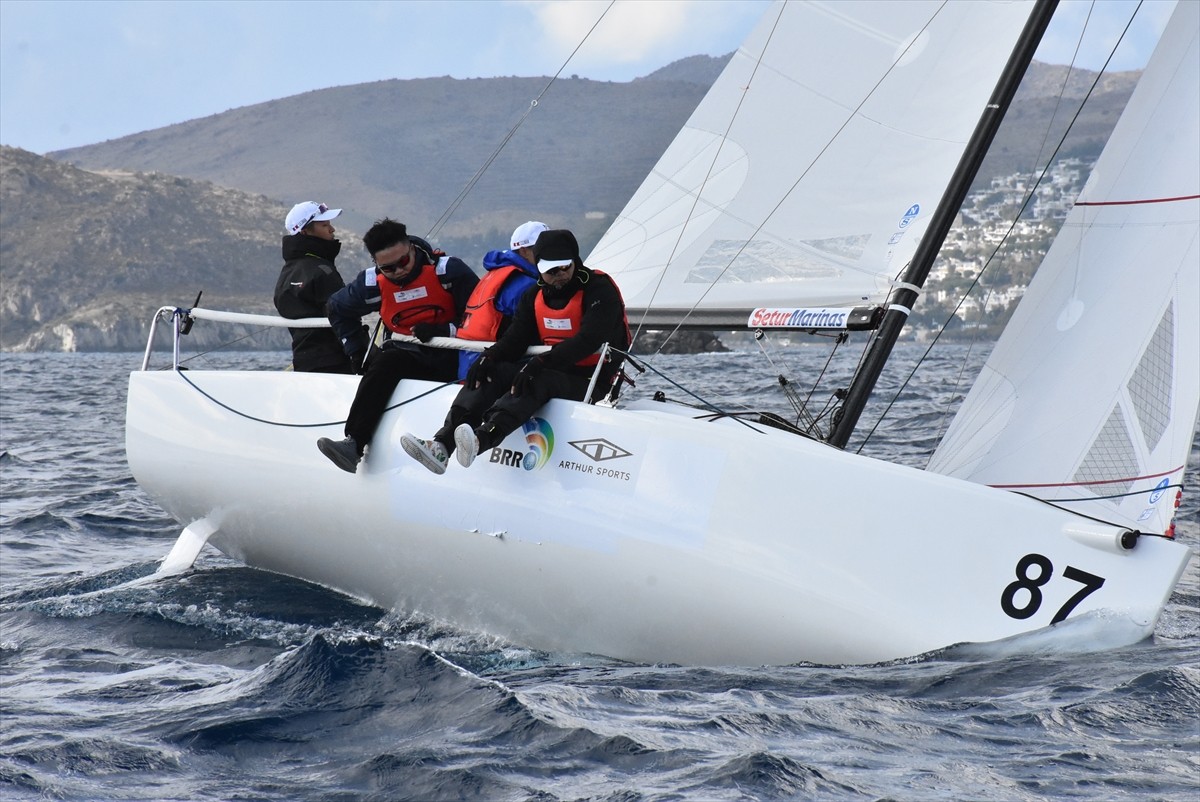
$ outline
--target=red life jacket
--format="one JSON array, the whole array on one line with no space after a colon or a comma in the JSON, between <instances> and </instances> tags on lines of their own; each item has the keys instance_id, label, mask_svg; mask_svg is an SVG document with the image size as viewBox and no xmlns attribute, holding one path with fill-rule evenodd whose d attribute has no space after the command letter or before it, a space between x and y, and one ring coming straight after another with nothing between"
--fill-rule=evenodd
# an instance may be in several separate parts
<instances>
[{"instance_id":1,"label":"red life jacket","mask_svg":"<svg viewBox=\"0 0 1200 802\"><path fill-rule=\"evenodd\" d=\"M584 288L580 288L570 299L563 309L553 309L546 304L543 292L539 291L534 300L534 311L540 337L543 344L553 346L578 334L582 325ZM576 366L587 367L595 366L599 360L599 353L594 353L576 362ZM629 338L627 316L625 322L627 342L619 346L627 345ZM593 275L603 276L605 274L597 270L591 269Z\"/></svg>"},{"instance_id":2,"label":"red life jacket","mask_svg":"<svg viewBox=\"0 0 1200 802\"><path fill-rule=\"evenodd\" d=\"M458 328L456 336L461 339L477 341L494 341L505 316L496 308L495 299L502 288L505 281L515 272L524 272L515 266L506 266L487 271L473 291L467 303L462 324Z\"/></svg>"},{"instance_id":3,"label":"red life jacket","mask_svg":"<svg viewBox=\"0 0 1200 802\"><path fill-rule=\"evenodd\" d=\"M403 286L394 283L385 275L377 271L377 280L381 295L380 316L386 326L394 332L411 336L413 325L420 323L453 323L456 316L453 296L440 281L439 268L444 269L444 256L437 265L422 265L416 279Z\"/></svg>"}]
</instances>

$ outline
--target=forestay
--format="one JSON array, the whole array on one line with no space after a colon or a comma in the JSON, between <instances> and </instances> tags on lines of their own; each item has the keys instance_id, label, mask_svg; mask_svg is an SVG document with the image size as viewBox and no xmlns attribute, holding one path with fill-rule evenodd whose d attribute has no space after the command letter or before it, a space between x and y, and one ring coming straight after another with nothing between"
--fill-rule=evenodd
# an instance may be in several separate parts
<instances>
[{"instance_id":1,"label":"forestay","mask_svg":"<svg viewBox=\"0 0 1200 802\"><path fill-rule=\"evenodd\" d=\"M1079 512L1148 532L1164 532L1174 514L1175 486L1181 483L1200 403L1200 3L1182 1L1176 9L1155 52L1080 197L929 466L933 471L1029 493Z\"/></svg>"},{"instance_id":2,"label":"forestay","mask_svg":"<svg viewBox=\"0 0 1200 802\"><path fill-rule=\"evenodd\" d=\"M761 307L845 307L885 301L891 281L914 251L1032 6L1023 2L883 2L834 3L781 2L767 12L587 261L616 276L634 319L654 325L745 327L751 310Z\"/></svg>"}]
</instances>

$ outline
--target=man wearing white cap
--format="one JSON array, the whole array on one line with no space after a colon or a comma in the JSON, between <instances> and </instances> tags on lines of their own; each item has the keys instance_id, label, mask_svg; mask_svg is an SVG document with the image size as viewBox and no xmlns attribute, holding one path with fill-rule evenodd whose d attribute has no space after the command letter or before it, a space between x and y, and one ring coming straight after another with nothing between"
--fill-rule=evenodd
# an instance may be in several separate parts
<instances>
[{"instance_id":1,"label":"man wearing white cap","mask_svg":"<svg viewBox=\"0 0 1200 802\"><path fill-rule=\"evenodd\" d=\"M345 285L334 263L342 243L334 238L335 230L331 222L343 210L328 208L325 204L308 201L294 205L285 218L285 235L282 241L283 266L274 293L275 306L281 316L292 319L326 317L326 301ZM328 328L298 329L289 329L292 336L293 369L297 371L335 373L354 373L355 369L334 332Z\"/></svg>"},{"instance_id":2,"label":"man wearing white cap","mask_svg":"<svg viewBox=\"0 0 1200 802\"><path fill-rule=\"evenodd\" d=\"M536 266L534 247L539 235L550 228L544 223L530 220L515 229L510 240L511 249L489 251L483 258L485 273L468 302L462 325L458 327L456 337L467 340L491 342L497 340L507 327L522 295L539 280L540 275ZM462 380L479 355L476 351L461 351L459 358L459 379Z\"/></svg>"}]
</instances>

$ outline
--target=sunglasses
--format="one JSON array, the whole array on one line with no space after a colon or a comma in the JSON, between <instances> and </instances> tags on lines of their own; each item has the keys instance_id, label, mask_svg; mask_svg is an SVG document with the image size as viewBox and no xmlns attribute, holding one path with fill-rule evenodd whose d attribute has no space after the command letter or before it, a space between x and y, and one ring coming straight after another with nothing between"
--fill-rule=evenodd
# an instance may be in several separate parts
<instances>
[{"instance_id":1,"label":"sunglasses","mask_svg":"<svg viewBox=\"0 0 1200 802\"><path fill-rule=\"evenodd\" d=\"M397 272L406 268L412 261L412 255L410 252L394 262L386 264L376 264L377 268L382 272L387 273Z\"/></svg>"},{"instance_id":2,"label":"sunglasses","mask_svg":"<svg viewBox=\"0 0 1200 802\"><path fill-rule=\"evenodd\" d=\"M574 265L566 265L554 268L545 271L543 275L556 277L564 274L571 269Z\"/></svg>"}]
</instances>

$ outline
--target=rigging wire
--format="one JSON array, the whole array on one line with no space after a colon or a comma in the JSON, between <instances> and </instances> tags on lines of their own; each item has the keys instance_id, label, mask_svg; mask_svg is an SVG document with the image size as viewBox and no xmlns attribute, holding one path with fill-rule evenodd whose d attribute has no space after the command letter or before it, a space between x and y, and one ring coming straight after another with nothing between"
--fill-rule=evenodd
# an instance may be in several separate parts
<instances>
[{"instance_id":1,"label":"rigging wire","mask_svg":"<svg viewBox=\"0 0 1200 802\"><path fill-rule=\"evenodd\" d=\"M764 357L774 371L778 372L778 381L785 395L796 413L797 428L807 434L820 437L819 424L830 412L838 400L835 394L830 397L820 411L814 414L809 410L813 396L821 384L840 346L848 340L846 333L842 332L833 335L818 333L813 336L822 337L833 337L835 341L824 364L803 399L799 398L790 382L784 374L784 370L778 366L770 348L771 343L765 331L758 329L754 335L755 341Z\"/></svg>"},{"instance_id":2,"label":"rigging wire","mask_svg":"<svg viewBox=\"0 0 1200 802\"><path fill-rule=\"evenodd\" d=\"M646 361L628 352L611 346L610 351L621 355L645 369L649 369L661 378L684 393L695 399L705 408L721 417L728 417L738 421L755 431L760 431L739 418L739 413L731 413L720 408L682 385Z\"/></svg>"},{"instance_id":3,"label":"rigging wire","mask_svg":"<svg viewBox=\"0 0 1200 802\"><path fill-rule=\"evenodd\" d=\"M604 10L579 43L571 52L540 92L529 104L522 115L502 139L496 148L480 167L429 230L428 237L433 240L444 226L457 211L478 182L523 125L542 99L593 33L617 0L611 0Z\"/></svg>"},{"instance_id":4,"label":"rigging wire","mask_svg":"<svg viewBox=\"0 0 1200 802\"><path fill-rule=\"evenodd\" d=\"M1139 2L1104 64L1097 73L1093 81L1032 187L1026 195L1022 204L1013 217L1001 240L992 251L926 349L880 415L855 452L860 453L892 408L938 342L949 323L956 315L1009 239L1022 215L1036 196L1036 190L1041 185L1083 110L1128 31L1141 5ZM1066 90L1067 80L1060 89L1059 102ZM957 387L965 367L965 359L955 386ZM942 420L944 424L946 411L944 407ZM1076 55L1081 46L1077 42Z\"/></svg>"}]
</instances>

